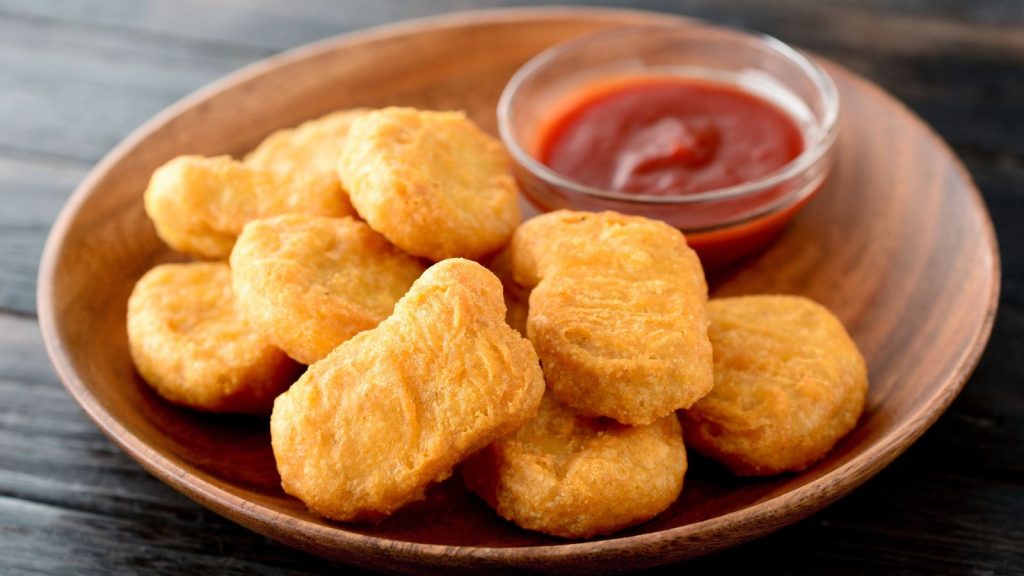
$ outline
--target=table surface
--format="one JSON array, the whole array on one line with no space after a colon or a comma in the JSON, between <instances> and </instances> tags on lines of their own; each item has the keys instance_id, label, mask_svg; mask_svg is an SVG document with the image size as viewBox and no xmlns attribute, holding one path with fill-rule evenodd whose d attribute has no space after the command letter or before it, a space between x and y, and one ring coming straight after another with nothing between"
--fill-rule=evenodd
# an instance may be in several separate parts
<instances>
[{"instance_id":1,"label":"table surface","mask_svg":"<svg viewBox=\"0 0 1024 576\"><path fill-rule=\"evenodd\" d=\"M64 201L89 169L128 132L181 96L252 61L310 41L385 22L469 8L519 4L507 1L470 1L192 0L164 1L57 0L0 0L0 574L189 574L317 574L335 572L340 567L290 549L218 517L151 477L103 436L62 388L46 356L36 319L35 285L38 262L47 232ZM975 178L990 208L1001 247L1004 286L992 340L975 374L949 411L901 458L847 498L811 518L761 540L688 563L683 570L730 573L753 563L768 572L849 574L1024 573L1024 285L1024 3L1019 0L864 0L860 2L805 0L591 2L663 10L761 31L831 58L877 82L909 105L950 142Z\"/></svg>"}]
</instances>

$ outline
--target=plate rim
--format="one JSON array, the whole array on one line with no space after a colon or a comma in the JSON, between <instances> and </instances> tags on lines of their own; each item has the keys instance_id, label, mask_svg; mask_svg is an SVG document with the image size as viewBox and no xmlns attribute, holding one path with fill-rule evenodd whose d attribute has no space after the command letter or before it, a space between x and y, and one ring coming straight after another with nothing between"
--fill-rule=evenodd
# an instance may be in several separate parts
<instances>
[{"instance_id":1,"label":"plate rim","mask_svg":"<svg viewBox=\"0 0 1024 576\"><path fill-rule=\"evenodd\" d=\"M105 174L161 126L195 105L231 87L288 64L379 38L436 31L459 26L522 21L591 19L630 22L668 20L718 26L722 24L653 11L629 9L574 7L522 7L463 11L401 21L331 36L266 57L221 77L174 102L127 135L90 170L64 204L47 237L37 278L37 315L47 353L64 387L104 434L151 474L197 503L262 534L303 547L299 534L330 544L330 549L347 561L362 564L358 557L369 554L404 560L427 558L455 564L477 560L516 563L523 560L563 561L581 558L607 558L645 547L651 553L690 543L703 543L704 549L693 556L736 545L787 526L835 502L874 476L908 448L939 418L961 391L980 360L994 327L1001 286L1001 265L997 239L989 211L971 175L947 142L902 102L871 81L815 54L832 75L839 75L903 110L911 123L917 124L953 163L981 219L991 278L982 322L953 365L952 374L919 409L903 418L903 422L858 456L810 482L779 495L720 516L685 525L644 534L532 546L466 546L423 543L362 534L348 530L344 525L325 525L288 515L236 496L213 482L194 476L138 438L103 407L71 365L69 349L61 334L56 320L54 282L60 255L77 212ZM767 530L756 525L765 519L776 519ZM714 538L729 533L725 542Z\"/></svg>"}]
</instances>

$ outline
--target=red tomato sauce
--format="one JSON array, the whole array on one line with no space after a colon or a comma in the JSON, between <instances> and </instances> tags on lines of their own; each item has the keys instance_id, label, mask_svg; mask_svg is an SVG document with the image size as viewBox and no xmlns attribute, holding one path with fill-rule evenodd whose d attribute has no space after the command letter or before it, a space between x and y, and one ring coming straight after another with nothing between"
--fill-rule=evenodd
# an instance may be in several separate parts
<instances>
[{"instance_id":1,"label":"red tomato sauce","mask_svg":"<svg viewBox=\"0 0 1024 576\"><path fill-rule=\"evenodd\" d=\"M633 79L601 87L578 99L544 126L538 140L538 157L543 163L572 180L591 187L618 192L651 195L681 195L698 193L751 181L774 172L795 158L803 151L804 143L800 128L786 112L768 101L732 85L701 79L666 76Z\"/></svg>"}]
</instances>

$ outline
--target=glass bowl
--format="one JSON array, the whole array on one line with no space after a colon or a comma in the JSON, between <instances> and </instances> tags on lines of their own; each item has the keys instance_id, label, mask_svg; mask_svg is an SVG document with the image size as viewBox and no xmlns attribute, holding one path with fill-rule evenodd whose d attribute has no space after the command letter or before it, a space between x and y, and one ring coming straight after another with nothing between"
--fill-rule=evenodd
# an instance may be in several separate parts
<instances>
[{"instance_id":1,"label":"glass bowl","mask_svg":"<svg viewBox=\"0 0 1024 576\"><path fill-rule=\"evenodd\" d=\"M565 208L581 210L611 210L663 220L682 230L707 266L720 266L755 251L775 239L787 223L824 183L833 162L839 111L838 93L832 80L822 68L796 50L771 37L698 24L617 28L561 43L537 55L516 72L503 91L497 110L500 134L513 159L517 178L526 197L541 211ZM804 149L795 159L765 176L736 185L685 195L645 195L588 187L553 170L537 159L543 127L602 85L660 76L679 76L730 84L776 105L789 114L803 135Z\"/></svg>"}]
</instances>

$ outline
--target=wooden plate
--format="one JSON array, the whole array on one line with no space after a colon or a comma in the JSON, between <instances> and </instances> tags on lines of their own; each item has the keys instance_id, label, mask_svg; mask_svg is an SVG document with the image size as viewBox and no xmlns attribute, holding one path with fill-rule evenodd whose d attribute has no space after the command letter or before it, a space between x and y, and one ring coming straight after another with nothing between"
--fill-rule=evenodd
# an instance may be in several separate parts
<instances>
[{"instance_id":1,"label":"wooden plate","mask_svg":"<svg viewBox=\"0 0 1024 576\"><path fill-rule=\"evenodd\" d=\"M342 107L405 104L438 109L464 108L482 125L493 130L495 101L512 72L532 55L558 41L607 27L669 18L647 13L601 10L531 9L463 14L391 26L328 40L259 62L179 102L134 133L92 171L65 206L48 240L39 278L39 317L52 361L69 391L108 436L153 474L196 501L256 531L305 550L352 564L425 573L439 568L481 571L512 567L578 572L651 566L700 555L762 535L806 516L853 490L904 451L950 404L977 362L992 327L999 286L999 267L994 233L982 201L965 170L943 142L906 108L869 82L827 62L841 93L843 112L837 163L829 184L771 249L712 282L715 295L774 292L804 294L825 304L843 320L867 358L871 381L867 410L858 427L825 460L804 473L763 480L736 480L707 461L694 459L681 499L656 519L611 538L569 543L522 531L501 520L452 480L434 488L427 499L377 526L351 526L319 520L281 492L269 445L267 420L211 416L178 409L159 400L139 381L126 351L125 302L135 280L154 264L174 258L157 238L142 209L142 192L153 169L177 154L242 154L269 132Z\"/></svg>"}]
</instances>

